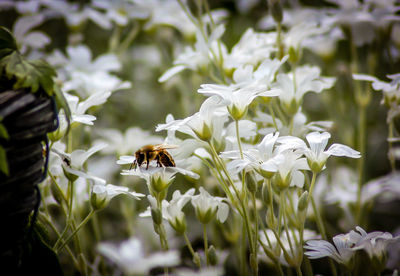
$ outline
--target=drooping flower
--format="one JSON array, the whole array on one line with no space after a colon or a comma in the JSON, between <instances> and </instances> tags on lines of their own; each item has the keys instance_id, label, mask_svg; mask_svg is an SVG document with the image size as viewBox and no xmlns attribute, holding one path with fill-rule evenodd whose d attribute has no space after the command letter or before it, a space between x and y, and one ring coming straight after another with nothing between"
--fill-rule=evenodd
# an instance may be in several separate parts
<instances>
[{"instance_id":1,"label":"drooping flower","mask_svg":"<svg viewBox=\"0 0 400 276\"><path fill-rule=\"evenodd\" d=\"M316 259L325 257L329 257L335 260L337 262L349 266L352 258L356 252L352 249L356 243L351 239L349 232L348 234L340 234L333 237L333 241L334 245L324 240L310 240L306 242L304 248L308 250L304 253L308 258L312 259Z\"/></svg>"}]
</instances>

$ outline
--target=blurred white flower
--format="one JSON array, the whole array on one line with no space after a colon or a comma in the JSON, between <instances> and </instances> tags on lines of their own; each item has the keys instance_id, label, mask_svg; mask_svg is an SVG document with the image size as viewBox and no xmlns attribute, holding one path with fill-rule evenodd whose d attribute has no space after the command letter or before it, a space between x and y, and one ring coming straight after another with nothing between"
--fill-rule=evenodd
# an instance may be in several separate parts
<instances>
[{"instance_id":1,"label":"blurred white flower","mask_svg":"<svg viewBox=\"0 0 400 276\"><path fill-rule=\"evenodd\" d=\"M36 27L40 26L45 20L45 16L42 14L35 14L33 15L28 15L18 18L14 24L12 31L19 47L20 51L24 54L30 49L41 49L45 46L51 42L50 38L44 33L40 31L31 31Z\"/></svg>"},{"instance_id":2,"label":"blurred white flower","mask_svg":"<svg viewBox=\"0 0 400 276\"><path fill-rule=\"evenodd\" d=\"M160 82L165 82L173 76L185 69L189 69L194 71L201 72L207 70L207 65L212 61L219 62L226 53L225 47L222 43L218 41L225 31L225 27L223 25L219 25L213 30L209 36L205 38L200 30L197 30L196 35L196 42L194 48L190 47L186 47L179 55L174 61L174 66L166 71L158 80ZM223 53L221 58L220 53Z\"/></svg>"},{"instance_id":3,"label":"blurred white flower","mask_svg":"<svg viewBox=\"0 0 400 276\"><path fill-rule=\"evenodd\" d=\"M192 270L188 268L182 268L175 270L174 274L172 275L177 276L222 276L224 275L224 271L223 267L204 267L206 268L202 268L199 270Z\"/></svg>"},{"instance_id":4,"label":"blurred white flower","mask_svg":"<svg viewBox=\"0 0 400 276\"><path fill-rule=\"evenodd\" d=\"M159 136L151 135L150 131L145 131L138 127L132 127L127 129L124 133L116 129L100 129L95 132L101 137L98 141L103 141L109 144L109 147L104 149L104 153L111 154L109 153L114 153L118 155L123 155L132 154L140 148L145 145L150 144L159 144L163 143L163 139Z\"/></svg>"},{"instance_id":5,"label":"blurred white flower","mask_svg":"<svg viewBox=\"0 0 400 276\"><path fill-rule=\"evenodd\" d=\"M256 32L250 27L241 37L237 44L233 46L231 52L224 57L224 67L228 69L234 68L238 68L242 66L249 65L257 66L261 62L265 60L269 60L271 54L276 51L276 33L274 32L265 33L261 32Z\"/></svg>"},{"instance_id":6,"label":"blurred white flower","mask_svg":"<svg viewBox=\"0 0 400 276\"><path fill-rule=\"evenodd\" d=\"M303 65L304 66L297 67L294 72L285 73L281 73L277 75L276 84L272 88L280 90L279 100L281 100L282 104L289 113L293 114L297 113L298 109L302 102L303 96L308 92L312 92L319 93L324 90L332 87L335 81L335 79L331 77L320 77L320 68L315 66Z\"/></svg>"},{"instance_id":7,"label":"blurred white flower","mask_svg":"<svg viewBox=\"0 0 400 276\"><path fill-rule=\"evenodd\" d=\"M114 263L126 273L129 274L148 274L152 268L159 267L166 267L178 265L180 263L179 252L174 250L170 250L167 252L159 252L149 255L145 255L143 247L139 239L133 237L118 245L108 242L100 242L97 248L98 252Z\"/></svg>"},{"instance_id":8,"label":"blurred white flower","mask_svg":"<svg viewBox=\"0 0 400 276\"><path fill-rule=\"evenodd\" d=\"M355 244L352 250L358 250L362 249L365 250L370 258L376 257L381 261L386 254L387 246L392 243L400 241L400 235L395 237L390 233L386 232L376 231L368 233L363 229L357 225L356 231L353 230L349 233L351 238Z\"/></svg>"},{"instance_id":9,"label":"blurred white flower","mask_svg":"<svg viewBox=\"0 0 400 276\"><path fill-rule=\"evenodd\" d=\"M256 111L256 116L253 121L262 123L265 127L258 130L259 134L266 135L274 132L278 130L282 135L289 135L290 133L294 136L301 137L305 136L305 134L311 131L326 131L333 126L333 121L317 121L307 122L307 117L302 113L300 108L298 112L294 115L293 120L293 127L291 130L290 126L286 126L282 123L280 119L276 118L273 120L272 116L259 110ZM276 122L276 127L274 126Z\"/></svg>"},{"instance_id":10,"label":"blurred white flower","mask_svg":"<svg viewBox=\"0 0 400 276\"><path fill-rule=\"evenodd\" d=\"M200 194L193 196L191 202L196 211L197 218L204 224L208 224L214 217L216 215L218 220L222 223L227 219L229 212L229 206L223 202L224 198L211 196L203 187L199 187Z\"/></svg>"},{"instance_id":11,"label":"blurred white flower","mask_svg":"<svg viewBox=\"0 0 400 276\"><path fill-rule=\"evenodd\" d=\"M143 18L143 11L139 10L140 6L134 5L133 1L119 0L107 1L109 0L93 0L92 3L93 7L99 9L104 13L103 16L104 17L120 26L126 26L129 22L130 19Z\"/></svg>"}]
</instances>

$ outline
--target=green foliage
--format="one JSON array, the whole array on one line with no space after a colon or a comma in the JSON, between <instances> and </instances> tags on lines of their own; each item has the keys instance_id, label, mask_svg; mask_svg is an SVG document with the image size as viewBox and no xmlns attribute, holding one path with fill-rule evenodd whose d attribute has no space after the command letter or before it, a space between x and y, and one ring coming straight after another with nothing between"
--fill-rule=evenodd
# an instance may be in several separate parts
<instances>
[{"instance_id":1,"label":"green foliage","mask_svg":"<svg viewBox=\"0 0 400 276\"><path fill-rule=\"evenodd\" d=\"M53 92L54 83L53 79L56 75L55 70L51 67L43 60L35 60L29 61L24 59L17 51L13 51L12 53L3 58L0 62L0 72L4 73L10 79L15 78L15 82L13 86L14 89L25 88L29 89L35 93L41 88L45 91L47 95L52 96L54 91Z\"/></svg>"},{"instance_id":2,"label":"green foliage","mask_svg":"<svg viewBox=\"0 0 400 276\"><path fill-rule=\"evenodd\" d=\"M0 27L0 59L4 58L3 57L8 55L14 51L17 51L17 47L16 42L14 38L10 32L5 28L4 27Z\"/></svg>"}]
</instances>

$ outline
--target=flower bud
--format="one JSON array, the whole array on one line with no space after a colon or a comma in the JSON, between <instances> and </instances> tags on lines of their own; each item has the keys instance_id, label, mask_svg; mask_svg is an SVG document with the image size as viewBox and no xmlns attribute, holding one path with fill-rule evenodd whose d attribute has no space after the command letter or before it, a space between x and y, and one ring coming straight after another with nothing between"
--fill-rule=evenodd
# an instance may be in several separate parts
<instances>
[{"instance_id":1,"label":"flower bud","mask_svg":"<svg viewBox=\"0 0 400 276\"><path fill-rule=\"evenodd\" d=\"M215 247L212 244L208 249L208 259L209 263L213 266L216 266L218 262L218 257L216 253Z\"/></svg>"},{"instance_id":2,"label":"flower bud","mask_svg":"<svg viewBox=\"0 0 400 276\"><path fill-rule=\"evenodd\" d=\"M61 205L62 204L64 200L64 196L63 196L61 191L60 190L58 186L57 188L57 184L52 181L51 180L50 189L51 193L53 197L56 201L57 203Z\"/></svg>"},{"instance_id":3,"label":"flower bud","mask_svg":"<svg viewBox=\"0 0 400 276\"><path fill-rule=\"evenodd\" d=\"M257 182L252 173L246 173L245 177L248 190L249 190L249 192L253 194L257 192Z\"/></svg>"},{"instance_id":4,"label":"flower bud","mask_svg":"<svg viewBox=\"0 0 400 276\"><path fill-rule=\"evenodd\" d=\"M307 206L308 192L309 191L306 191L300 196L297 207L298 211L302 212L303 211L305 210Z\"/></svg>"},{"instance_id":5,"label":"flower bud","mask_svg":"<svg viewBox=\"0 0 400 276\"><path fill-rule=\"evenodd\" d=\"M270 12L271 10L271 14L275 22L279 23L282 22L283 16L282 6L281 5L280 0L270 0L268 1Z\"/></svg>"},{"instance_id":6,"label":"flower bud","mask_svg":"<svg viewBox=\"0 0 400 276\"><path fill-rule=\"evenodd\" d=\"M161 225L162 223L162 215L160 210L159 209L151 208L151 214L153 222L156 225Z\"/></svg>"},{"instance_id":7,"label":"flower bud","mask_svg":"<svg viewBox=\"0 0 400 276\"><path fill-rule=\"evenodd\" d=\"M174 178L167 179L162 176L162 174L156 173L152 175L150 179L150 187L152 191L156 194L162 193L163 192L167 189L174 179Z\"/></svg>"},{"instance_id":8,"label":"flower bud","mask_svg":"<svg viewBox=\"0 0 400 276\"><path fill-rule=\"evenodd\" d=\"M266 220L267 226L271 229L275 229L277 225L277 222L275 216L270 208L267 211L266 216Z\"/></svg>"},{"instance_id":9,"label":"flower bud","mask_svg":"<svg viewBox=\"0 0 400 276\"><path fill-rule=\"evenodd\" d=\"M270 193L273 191L270 191L268 185L265 183L264 182L262 189L262 198L263 202L267 207L271 203L270 200Z\"/></svg>"}]
</instances>

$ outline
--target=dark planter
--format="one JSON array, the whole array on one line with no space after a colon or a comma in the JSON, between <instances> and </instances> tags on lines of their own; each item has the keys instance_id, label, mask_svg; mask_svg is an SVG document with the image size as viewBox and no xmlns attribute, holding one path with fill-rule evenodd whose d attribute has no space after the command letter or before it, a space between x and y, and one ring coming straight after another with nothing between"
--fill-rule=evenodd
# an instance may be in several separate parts
<instances>
[{"instance_id":1,"label":"dark planter","mask_svg":"<svg viewBox=\"0 0 400 276\"><path fill-rule=\"evenodd\" d=\"M34 220L40 201L40 193L37 185L45 178L47 167L47 133L55 130L58 125L57 115L54 100L47 97L41 97L39 93L32 94L28 91L20 90L9 90L0 92L0 117L9 135L9 139L0 139L0 143L6 152L9 169L9 175L0 172L0 219L1 223L0 238L0 262L13 271L23 266L23 260L27 250L33 249L29 246L32 233L32 226L29 222ZM8 271L3 266L2 271Z\"/></svg>"}]
</instances>

